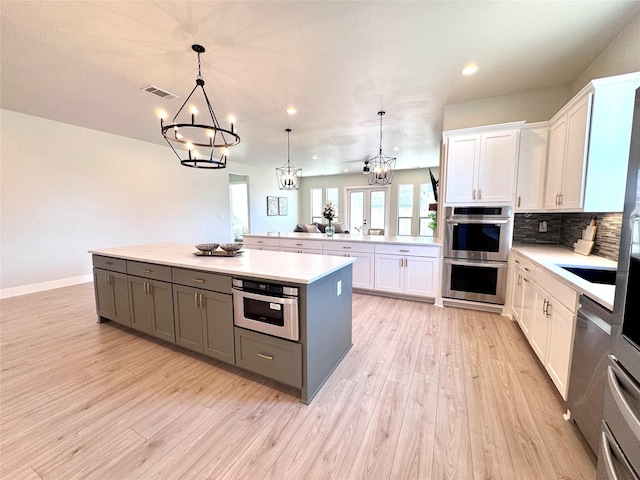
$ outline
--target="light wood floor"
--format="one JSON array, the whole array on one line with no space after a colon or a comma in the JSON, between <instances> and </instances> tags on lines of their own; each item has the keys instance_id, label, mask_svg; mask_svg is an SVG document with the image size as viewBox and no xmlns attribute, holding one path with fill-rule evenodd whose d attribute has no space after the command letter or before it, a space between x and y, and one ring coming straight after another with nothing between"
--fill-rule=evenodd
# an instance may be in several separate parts
<instances>
[{"instance_id":1,"label":"light wood floor","mask_svg":"<svg viewBox=\"0 0 640 480\"><path fill-rule=\"evenodd\" d=\"M217 362L151 341L109 324L97 324L91 283L1 301L0 478L21 479L357 479L594 479L595 462L575 426L562 420L563 402L534 356L516 324L498 315L365 295L354 295L353 348L309 407L299 403L290 389Z\"/></svg>"}]
</instances>

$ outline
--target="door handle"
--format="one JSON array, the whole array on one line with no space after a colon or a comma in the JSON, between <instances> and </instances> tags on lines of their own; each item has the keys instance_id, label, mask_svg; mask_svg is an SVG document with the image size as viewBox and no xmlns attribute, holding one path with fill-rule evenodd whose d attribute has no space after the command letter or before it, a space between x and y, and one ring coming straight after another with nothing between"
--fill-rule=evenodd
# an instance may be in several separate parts
<instances>
[{"instance_id":1,"label":"door handle","mask_svg":"<svg viewBox=\"0 0 640 480\"><path fill-rule=\"evenodd\" d=\"M481 200L482 196L482 190L480 189L478 189L478 199Z\"/></svg>"},{"instance_id":2,"label":"door handle","mask_svg":"<svg viewBox=\"0 0 640 480\"><path fill-rule=\"evenodd\" d=\"M517 203L517 204L518 209L521 205L521 196L518 196Z\"/></svg>"},{"instance_id":3,"label":"door handle","mask_svg":"<svg viewBox=\"0 0 640 480\"><path fill-rule=\"evenodd\" d=\"M476 200L476 189L473 189L472 194L472 199L475 200Z\"/></svg>"}]
</instances>

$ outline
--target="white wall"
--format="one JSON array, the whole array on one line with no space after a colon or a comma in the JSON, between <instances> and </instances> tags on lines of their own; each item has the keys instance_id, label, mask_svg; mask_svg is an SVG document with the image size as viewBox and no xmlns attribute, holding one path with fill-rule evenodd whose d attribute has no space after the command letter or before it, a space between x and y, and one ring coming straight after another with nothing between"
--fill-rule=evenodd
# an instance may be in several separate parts
<instances>
[{"instance_id":1,"label":"white wall","mask_svg":"<svg viewBox=\"0 0 640 480\"><path fill-rule=\"evenodd\" d=\"M0 288L3 296L24 286L90 275L91 271L90 249L156 242L181 242L193 244L211 241L232 241L229 211L228 176L229 172L249 175L252 225L260 230L288 225L297 217L297 196L289 201L290 217L266 217L266 195L280 195L274 173L237 164L221 170L205 170L182 167L170 148L0 109L0 201Z\"/></svg>"},{"instance_id":2,"label":"white wall","mask_svg":"<svg viewBox=\"0 0 640 480\"><path fill-rule=\"evenodd\" d=\"M640 15L632 19L629 24L598 56L592 63L571 86L571 92L572 96L578 92L593 79L601 78L640 71Z\"/></svg>"}]
</instances>

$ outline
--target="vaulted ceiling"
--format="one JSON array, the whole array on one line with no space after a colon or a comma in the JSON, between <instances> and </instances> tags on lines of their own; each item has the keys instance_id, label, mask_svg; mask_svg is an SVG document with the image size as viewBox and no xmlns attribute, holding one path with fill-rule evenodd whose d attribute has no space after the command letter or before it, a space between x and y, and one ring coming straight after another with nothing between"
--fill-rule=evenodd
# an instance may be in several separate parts
<instances>
[{"instance_id":1,"label":"vaulted ceiling","mask_svg":"<svg viewBox=\"0 0 640 480\"><path fill-rule=\"evenodd\" d=\"M196 82L197 60L190 46L197 42L208 49L202 56L202 72L213 107L223 126L232 115L242 142L231 151L229 161L275 168L285 163L287 154L286 128L291 128L291 160L306 176L361 170L363 161L377 152L379 137L378 110L385 110L383 145L386 154L398 156L398 169L437 165L444 105L572 83L640 10L639 1L267 1L187 1L163 2L127 1L1 1L1 104L2 108L163 145L156 111L160 107L173 115ZM141 89L151 84L179 95L182 99L164 100ZM466 78L458 73L468 62L480 65L478 74ZM299 113L290 117L284 110L293 105ZM167 162L174 155L167 149Z\"/></svg>"}]
</instances>

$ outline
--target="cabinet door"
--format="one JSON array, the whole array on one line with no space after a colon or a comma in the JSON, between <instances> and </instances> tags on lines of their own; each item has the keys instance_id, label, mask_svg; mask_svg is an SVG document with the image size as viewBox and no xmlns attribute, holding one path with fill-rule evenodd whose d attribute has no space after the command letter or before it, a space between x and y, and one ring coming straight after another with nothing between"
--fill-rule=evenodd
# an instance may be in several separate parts
<instances>
[{"instance_id":1,"label":"cabinet door","mask_svg":"<svg viewBox=\"0 0 640 480\"><path fill-rule=\"evenodd\" d=\"M151 332L153 336L170 342L175 343L175 333L173 311L172 284L154 280L148 280L147 295L149 299L151 310Z\"/></svg>"},{"instance_id":2,"label":"cabinet door","mask_svg":"<svg viewBox=\"0 0 640 480\"><path fill-rule=\"evenodd\" d=\"M353 265L353 275L352 286L355 288L374 289L374 254L366 253L356 253L355 252L347 254L351 257L356 258L356 261Z\"/></svg>"},{"instance_id":3,"label":"cabinet door","mask_svg":"<svg viewBox=\"0 0 640 480\"><path fill-rule=\"evenodd\" d=\"M549 345L545 366L552 380L565 400L567 399L567 391L572 347L574 334L575 316L557 300L551 296L549 309L550 313L550 322Z\"/></svg>"},{"instance_id":4,"label":"cabinet door","mask_svg":"<svg viewBox=\"0 0 640 480\"><path fill-rule=\"evenodd\" d=\"M215 292L202 291L204 353L219 360L233 364L235 364L232 296Z\"/></svg>"},{"instance_id":5,"label":"cabinet door","mask_svg":"<svg viewBox=\"0 0 640 480\"><path fill-rule=\"evenodd\" d=\"M438 267L438 260L434 258L405 256L404 279L404 292L407 294L420 296L433 297L437 296L436 291Z\"/></svg>"},{"instance_id":6,"label":"cabinet door","mask_svg":"<svg viewBox=\"0 0 640 480\"><path fill-rule=\"evenodd\" d=\"M198 289L190 287L178 285L173 285L174 311L176 343L186 348L203 353L203 338L202 311L200 307L200 294Z\"/></svg>"},{"instance_id":7,"label":"cabinet door","mask_svg":"<svg viewBox=\"0 0 640 480\"><path fill-rule=\"evenodd\" d=\"M517 130L507 130L482 134L481 139L480 158L477 170L477 191L475 197L479 203L509 203L514 201L515 175L518 134Z\"/></svg>"},{"instance_id":8,"label":"cabinet door","mask_svg":"<svg viewBox=\"0 0 640 480\"><path fill-rule=\"evenodd\" d=\"M480 135L468 135L466 136L452 137L448 138L447 153L446 186L446 202L451 203L472 203L476 201L474 193L476 188L477 178L476 170L480 155Z\"/></svg>"},{"instance_id":9,"label":"cabinet door","mask_svg":"<svg viewBox=\"0 0 640 480\"><path fill-rule=\"evenodd\" d=\"M375 254L375 289L383 291L399 293L403 292L404 257L395 255L391 255Z\"/></svg>"},{"instance_id":10,"label":"cabinet door","mask_svg":"<svg viewBox=\"0 0 640 480\"><path fill-rule=\"evenodd\" d=\"M516 268L513 272L511 277L512 291L511 305L512 317L517 320L523 330L521 323L522 310L523 306L523 300L524 286L523 275L521 271Z\"/></svg>"},{"instance_id":11,"label":"cabinet door","mask_svg":"<svg viewBox=\"0 0 640 480\"><path fill-rule=\"evenodd\" d=\"M582 207L585 175L587 165L588 137L590 115L591 95L589 95L567 112L567 123L566 144L561 205L561 209L574 209Z\"/></svg>"},{"instance_id":12,"label":"cabinet door","mask_svg":"<svg viewBox=\"0 0 640 480\"><path fill-rule=\"evenodd\" d=\"M544 205L545 209L560 209L559 196L562 191L562 179L564 167L564 162L566 139L566 131L567 127L566 116L554 121L550 126L548 155L547 170L545 182L545 196Z\"/></svg>"},{"instance_id":13,"label":"cabinet door","mask_svg":"<svg viewBox=\"0 0 640 480\"><path fill-rule=\"evenodd\" d=\"M140 277L128 276L129 296L131 303L131 327L142 332L152 334L152 306L147 293L147 284L148 280Z\"/></svg>"},{"instance_id":14,"label":"cabinet door","mask_svg":"<svg viewBox=\"0 0 640 480\"><path fill-rule=\"evenodd\" d=\"M115 304L113 290L109 277L110 272L98 269L93 270L95 298L98 315L112 320L115 315Z\"/></svg>"},{"instance_id":15,"label":"cabinet door","mask_svg":"<svg viewBox=\"0 0 640 480\"><path fill-rule=\"evenodd\" d=\"M549 132L548 126L533 128L522 128L520 132L516 194L516 212L526 212L542 209L544 204L544 190L547 160L547 151Z\"/></svg>"},{"instance_id":16,"label":"cabinet door","mask_svg":"<svg viewBox=\"0 0 640 480\"><path fill-rule=\"evenodd\" d=\"M522 279L523 284L522 299L522 307L519 319L519 323L527 338L531 338L531 329L532 329L535 312L535 291L530 277L524 275Z\"/></svg>"},{"instance_id":17,"label":"cabinet door","mask_svg":"<svg viewBox=\"0 0 640 480\"><path fill-rule=\"evenodd\" d=\"M172 291L170 283L133 276L129 276L128 280L131 303L131 327L141 331L171 342L175 342L175 337L173 313Z\"/></svg>"},{"instance_id":18,"label":"cabinet door","mask_svg":"<svg viewBox=\"0 0 640 480\"><path fill-rule=\"evenodd\" d=\"M546 354L547 350L550 320L548 316L546 292L535 284L534 307L531 329L530 343L535 352L544 365L546 362Z\"/></svg>"}]
</instances>

